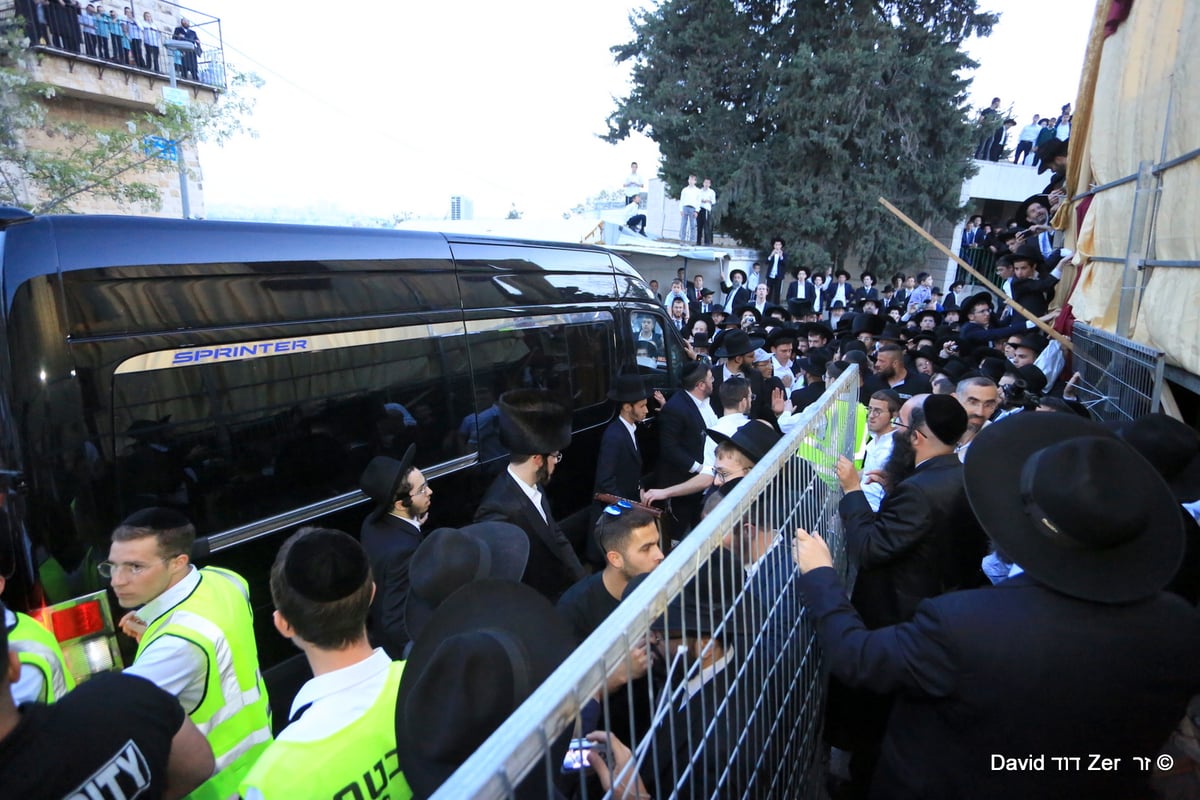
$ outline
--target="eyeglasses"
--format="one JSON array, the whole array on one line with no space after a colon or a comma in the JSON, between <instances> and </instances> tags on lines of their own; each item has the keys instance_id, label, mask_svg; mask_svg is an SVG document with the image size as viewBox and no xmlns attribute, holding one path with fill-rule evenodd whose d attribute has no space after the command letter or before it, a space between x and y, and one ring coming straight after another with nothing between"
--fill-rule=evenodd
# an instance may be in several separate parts
<instances>
[{"instance_id":1,"label":"eyeglasses","mask_svg":"<svg viewBox=\"0 0 1200 800\"><path fill-rule=\"evenodd\" d=\"M868 417L874 417L888 413L888 409L870 408L868 411Z\"/></svg>"},{"instance_id":2,"label":"eyeglasses","mask_svg":"<svg viewBox=\"0 0 1200 800\"><path fill-rule=\"evenodd\" d=\"M714 476L719 482L723 483L738 477L743 477L747 470L738 470L736 473L718 469L714 472Z\"/></svg>"},{"instance_id":3,"label":"eyeglasses","mask_svg":"<svg viewBox=\"0 0 1200 800\"><path fill-rule=\"evenodd\" d=\"M419 487L415 489L410 492L410 496L421 496L432 492L427 481Z\"/></svg>"},{"instance_id":4,"label":"eyeglasses","mask_svg":"<svg viewBox=\"0 0 1200 800\"><path fill-rule=\"evenodd\" d=\"M98 573L105 578L110 578L125 571L132 576L140 576L155 565L136 562L124 562L118 563L104 560L96 565ZM158 560L165 564L182 554L178 554Z\"/></svg>"},{"instance_id":5,"label":"eyeglasses","mask_svg":"<svg viewBox=\"0 0 1200 800\"><path fill-rule=\"evenodd\" d=\"M912 426L902 423L898 416L891 419L891 424L897 427L908 429Z\"/></svg>"}]
</instances>

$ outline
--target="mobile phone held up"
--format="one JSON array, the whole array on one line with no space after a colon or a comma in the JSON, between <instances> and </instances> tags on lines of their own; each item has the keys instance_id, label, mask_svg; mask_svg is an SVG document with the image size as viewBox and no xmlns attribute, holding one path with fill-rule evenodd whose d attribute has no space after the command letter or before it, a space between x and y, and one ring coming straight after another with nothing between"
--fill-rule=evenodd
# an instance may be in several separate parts
<instances>
[{"instance_id":1,"label":"mobile phone held up","mask_svg":"<svg viewBox=\"0 0 1200 800\"><path fill-rule=\"evenodd\" d=\"M587 750L599 748L598 744L585 738L576 738L571 740L562 763L562 772L571 773L591 770L587 757Z\"/></svg>"}]
</instances>

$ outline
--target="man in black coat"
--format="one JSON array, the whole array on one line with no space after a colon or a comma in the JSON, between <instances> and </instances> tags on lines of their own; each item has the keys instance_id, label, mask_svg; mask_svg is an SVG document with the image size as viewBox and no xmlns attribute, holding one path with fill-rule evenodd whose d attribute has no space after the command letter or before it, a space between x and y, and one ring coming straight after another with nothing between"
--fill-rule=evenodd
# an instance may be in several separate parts
<instances>
[{"instance_id":1,"label":"man in black coat","mask_svg":"<svg viewBox=\"0 0 1200 800\"><path fill-rule=\"evenodd\" d=\"M859 571L850 601L870 629L878 628L910 620L919 601L950 591L979 586L985 581L979 563L987 553L988 541L969 506L962 480L962 465L953 449L967 429L967 413L952 395L919 395L902 405L894 437L893 458L911 449L917 469L886 494L877 512L872 511L853 464L843 456L839 459L837 471L844 494L839 507L845 528L849 560ZM891 700L887 697L852 689L836 682L831 687L828 734L832 744L852 751L851 774L853 785L864 790L873 773Z\"/></svg>"},{"instance_id":2,"label":"man in black coat","mask_svg":"<svg viewBox=\"0 0 1200 800\"><path fill-rule=\"evenodd\" d=\"M361 542L370 559L376 590L368 615L368 635L373 646L383 647L392 659L401 659L410 638L404 618L409 587L409 567L412 556L422 540L421 526L427 517L431 503L432 491L421 471L414 466L415 445L410 445L401 460L378 455L370 461L360 480L360 488L375 502L375 508L361 525Z\"/></svg>"},{"instance_id":3,"label":"man in black coat","mask_svg":"<svg viewBox=\"0 0 1200 800\"><path fill-rule=\"evenodd\" d=\"M721 305L725 310L727 314L733 314L737 308L750 304L752 296L749 290L745 285L747 278L745 272L740 269L732 269L729 274L729 282L721 281L721 288L724 293L724 297Z\"/></svg>"},{"instance_id":4,"label":"man in black coat","mask_svg":"<svg viewBox=\"0 0 1200 800\"><path fill-rule=\"evenodd\" d=\"M675 393L658 414L657 427L660 443L656 482L658 487L668 487L684 482L702 470L707 429L715 425L718 419L710 404L713 387L712 369L708 364L695 362L685 367L682 377L682 390ZM671 513L664 515L669 527L666 532L672 539L679 540L691 530L699 520L703 496L698 493L671 498Z\"/></svg>"},{"instance_id":5,"label":"man in black coat","mask_svg":"<svg viewBox=\"0 0 1200 800\"><path fill-rule=\"evenodd\" d=\"M991 538L1022 572L995 587L947 594L920 603L912 621L871 631L848 602L823 541L800 530L793 545L802 589L832 673L849 684L897 694L871 793L872 798L1124 798L1149 796L1150 764L1200 685L1194 665L1200 656L1200 612L1162 589L1179 565L1184 543L1179 515L1168 487L1147 463L1102 426L1068 414L1019 414L985 428L972 443L963 474L969 501Z\"/></svg>"},{"instance_id":6,"label":"man in black coat","mask_svg":"<svg viewBox=\"0 0 1200 800\"><path fill-rule=\"evenodd\" d=\"M985 290L969 298L964 302L962 309L966 316L967 321L961 325L959 333L960 349L967 355L979 348L990 347L993 341L1000 340L1014 334L1023 334L1031 325L1023 318L1011 325L1003 327L992 327L992 295Z\"/></svg>"},{"instance_id":7,"label":"man in black coat","mask_svg":"<svg viewBox=\"0 0 1200 800\"><path fill-rule=\"evenodd\" d=\"M755 351L763 346L765 339L750 336L742 330L730 330L722 333L712 356L715 360L724 359L723 363L716 365L713 370L713 387L710 402L717 417L724 416L724 409L720 402L718 392L722 383L730 378L744 379L750 382L752 396L751 417L761 419L774 419L771 402L772 398L765 388L764 375L753 367Z\"/></svg>"},{"instance_id":8,"label":"man in black coat","mask_svg":"<svg viewBox=\"0 0 1200 800\"><path fill-rule=\"evenodd\" d=\"M522 528L529 540L529 554L522 580L554 603L567 588L587 574L577 554L552 514L545 489L571 441L571 410L548 390L531 389L509 391L500 396L498 403L499 442L511 453L508 468L493 480L475 513L475 521L504 521Z\"/></svg>"}]
</instances>

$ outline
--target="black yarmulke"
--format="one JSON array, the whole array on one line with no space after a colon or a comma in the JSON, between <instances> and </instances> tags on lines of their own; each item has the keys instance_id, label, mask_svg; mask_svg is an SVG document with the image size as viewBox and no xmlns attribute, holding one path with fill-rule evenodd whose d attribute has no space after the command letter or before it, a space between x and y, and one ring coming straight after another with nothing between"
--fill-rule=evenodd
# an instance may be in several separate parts
<instances>
[{"instance_id":1,"label":"black yarmulke","mask_svg":"<svg viewBox=\"0 0 1200 800\"><path fill-rule=\"evenodd\" d=\"M349 596L363 585L369 574L369 561L360 543L344 532L325 529L319 529L305 533L292 542L283 569L284 576L290 588L312 602L333 602Z\"/></svg>"}]
</instances>

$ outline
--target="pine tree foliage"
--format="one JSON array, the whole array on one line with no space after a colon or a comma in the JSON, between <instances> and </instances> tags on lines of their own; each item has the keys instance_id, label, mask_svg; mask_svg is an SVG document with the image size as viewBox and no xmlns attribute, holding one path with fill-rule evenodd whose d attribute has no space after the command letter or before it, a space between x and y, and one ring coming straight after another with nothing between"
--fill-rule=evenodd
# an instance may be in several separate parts
<instances>
[{"instance_id":1,"label":"pine tree foliage","mask_svg":"<svg viewBox=\"0 0 1200 800\"><path fill-rule=\"evenodd\" d=\"M997 17L978 11L974 0L664 0L658 6L630 17L635 38L612 49L617 60L632 65L632 88L609 117L606 139L615 143L637 130L655 140L663 156L661 175L676 192L690 174L712 177L719 192L717 226L747 244L764 244L777 234L785 238L794 263L825 271L853 261L884 274L909 267L920 252L920 241L876 202L883 195L917 219L950 219L960 212L959 193L978 135L965 107L968 82L958 73L974 65L961 49L966 37L988 35Z\"/></svg>"}]
</instances>

